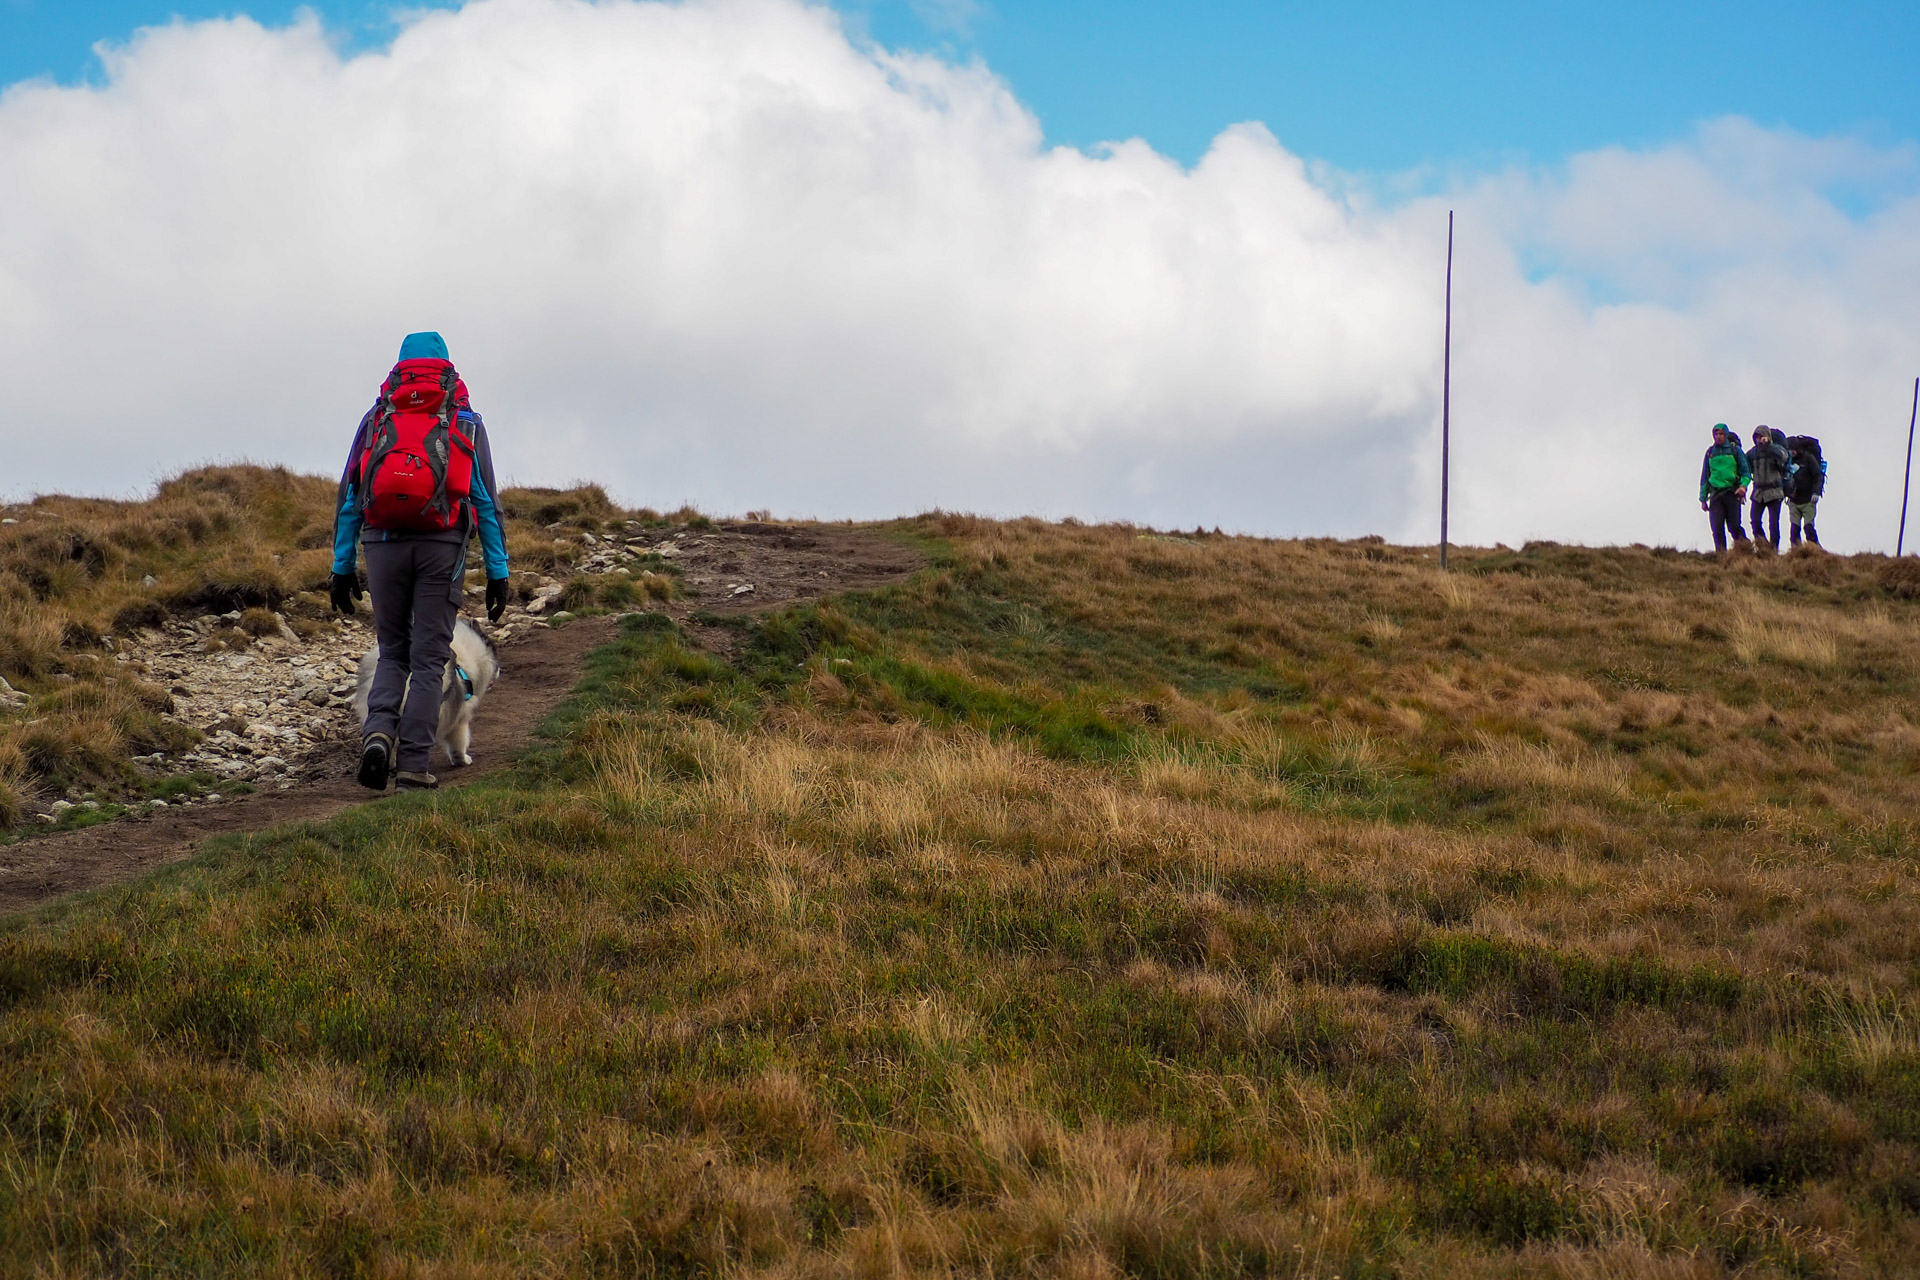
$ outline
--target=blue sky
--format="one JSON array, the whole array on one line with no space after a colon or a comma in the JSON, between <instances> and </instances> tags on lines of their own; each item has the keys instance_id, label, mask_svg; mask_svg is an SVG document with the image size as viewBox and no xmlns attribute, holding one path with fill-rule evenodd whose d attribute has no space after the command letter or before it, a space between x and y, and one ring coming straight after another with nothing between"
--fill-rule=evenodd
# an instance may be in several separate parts
<instances>
[{"instance_id":1,"label":"blue sky","mask_svg":"<svg viewBox=\"0 0 1920 1280\"><path fill-rule=\"evenodd\" d=\"M1472 4L1338 3L1151 2L1147 0L841 0L850 24L888 45L984 59L1039 116L1050 141L1082 146L1137 135L1182 161L1193 162L1222 127L1239 120L1261 120L1294 152L1358 172L1396 172L1425 167L1484 169L1517 159L1545 163L1610 143L1644 147L1683 137L1696 122L1730 114L1812 135L1850 133L1880 144L1920 137L1920 81L1911 56L1920 46L1920 5L1885 3L1815 5L1765 0L1676 4L1641 0L1574 6L1500 0ZM285 23L301 5L278 0L0 0L0 83L43 74L68 82L99 73L89 49L97 39L121 39L141 24L245 12L266 23ZM394 4L354 0L318 0L310 5L352 46L390 36Z\"/></svg>"}]
</instances>

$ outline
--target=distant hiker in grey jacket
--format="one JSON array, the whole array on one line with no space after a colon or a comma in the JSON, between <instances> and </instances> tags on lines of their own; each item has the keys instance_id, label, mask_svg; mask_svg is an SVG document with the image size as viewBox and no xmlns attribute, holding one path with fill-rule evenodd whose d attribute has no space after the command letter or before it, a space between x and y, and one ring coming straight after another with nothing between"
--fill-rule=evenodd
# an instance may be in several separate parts
<instances>
[{"instance_id":1,"label":"distant hiker in grey jacket","mask_svg":"<svg viewBox=\"0 0 1920 1280\"><path fill-rule=\"evenodd\" d=\"M1781 538L1780 521L1781 507L1786 495L1786 485L1791 466L1787 451L1767 426L1761 425L1753 431L1754 446L1747 454L1752 479L1751 526L1756 546L1764 536L1773 551L1778 552ZM1769 528L1763 536L1763 515Z\"/></svg>"}]
</instances>

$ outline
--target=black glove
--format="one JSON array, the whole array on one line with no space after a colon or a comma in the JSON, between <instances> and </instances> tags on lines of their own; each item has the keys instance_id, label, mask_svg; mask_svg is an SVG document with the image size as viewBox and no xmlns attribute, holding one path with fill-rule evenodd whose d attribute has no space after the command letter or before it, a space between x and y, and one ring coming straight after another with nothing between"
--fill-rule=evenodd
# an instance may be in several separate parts
<instances>
[{"instance_id":1,"label":"black glove","mask_svg":"<svg viewBox=\"0 0 1920 1280\"><path fill-rule=\"evenodd\" d=\"M359 584L357 575L353 573L334 573L332 577L330 594L332 607L341 614L350 616L355 613L354 601L363 598L364 593Z\"/></svg>"},{"instance_id":2,"label":"black glove","mask_svg":"<svg viewBox=\"0 0 1920 1280\"><path fill-rule=\"evenodd\" d=\"M497 623L504 613L508 603L508 592L509 580L505 577L487 580L485 592L486 613L489 621Z\"/></svg>"}]
</instances>

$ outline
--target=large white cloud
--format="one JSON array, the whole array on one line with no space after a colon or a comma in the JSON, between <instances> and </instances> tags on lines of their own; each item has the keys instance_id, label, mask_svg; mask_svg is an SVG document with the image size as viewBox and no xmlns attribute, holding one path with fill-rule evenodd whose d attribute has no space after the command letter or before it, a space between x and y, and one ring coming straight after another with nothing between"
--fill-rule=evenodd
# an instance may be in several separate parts
<instances>
[{"instance_id":1,"label":"large white cloud","mask_svg":"<svg viewBox=\"0 0 1920 1280\"><path fill-rule=\"evenodd\" d=\"M341 57L314 21L275 31L241 20L152 28L109 52L101 88L19 85L0 96L0 491L130 491L193 460L244 455L330 472L404 331L441 328L488 417L502 471L525 483L597 478L630 502L868 517L943 505L1289 532L1379 532L1431 540L1436 504L1441 266L1448 203L1462 211L1455 321L1456 537L1700 542L1692 489L1712 421L1817 430L1835 458L1828 541L1875 546L1890 541L1912 365L1920 361L1920 207L1914 149L1799 137L1728 120L1655 152L1600 151L1557 170L1460 177L1450 198L1369 199L1363 182L1309 168L1256 125L1229 127L1191 171L1132 141L1092 154L1045 147L1034 119L988 70L878 51L850 40L830 11L783 0L477 0L458 12L421 15L387 51Z\"/></svg>"}]
</instances>

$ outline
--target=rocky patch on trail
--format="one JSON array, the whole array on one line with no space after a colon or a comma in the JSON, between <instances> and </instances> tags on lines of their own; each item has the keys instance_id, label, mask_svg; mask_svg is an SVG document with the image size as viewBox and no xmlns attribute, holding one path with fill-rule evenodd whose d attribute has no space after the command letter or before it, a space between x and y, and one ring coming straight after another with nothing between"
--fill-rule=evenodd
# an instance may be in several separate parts
<instances>
[{"instance_id":1,"label":"rocky patch on trail","mask_svg":"<svg viewBox=\"0 0 1920 1280\"><path fill-rule=\"evenodd\" d=\"M112 661L170 693L171 717L199 731L199 741L185 751L135 758L149 782L191 778L193 786L171 785L168 800L141 800L143 808L220 803L237 791L286 791L304 782L344 776L358 728L352 705L360 657L375 644L367 608L345 620L326 613L324 596L289 601L286 613L241 612L177 619L112 641ZM583 611L622 613L656 609L688 623L695 642L724 655L738 642L739 632L715 620L810 601L821 596L896 581L922 563L911 548L850 527L699 521L682 525L608 524L598 532L561 524L548 526L554 542L547 573L515 573L513 600L498 626L484 623L482 575L469 573L467 614L494 642L516 647ZM59 824L71 809L98 809L110 795L74 789L65 798L33 806L38 823ZM513 679L510 654L502 680Z\"/></svg>"},{"instance_id":2,"label":"rocky patch on trail","mask_svg":"<svg viewBox=\"0 0 1920 1280\"><path fill-rule=\"evenodd\" d=\"M212 774L221 781L285 787L312 772L316 746L351 735L355 723L351 704L359 658L372 644L372 629L364 614L313 628L304 641L279 614L277 632L245 640L236 628L240 613L175 622L115 654L118 661L144 666L147 679L166 686L174 701L174 717L203 732L201 743L172 759L150 756L137 761L159 771Z\"/></svg>"}]
</instances>

